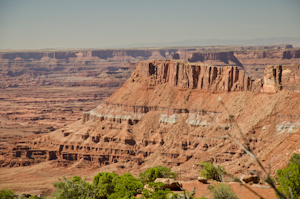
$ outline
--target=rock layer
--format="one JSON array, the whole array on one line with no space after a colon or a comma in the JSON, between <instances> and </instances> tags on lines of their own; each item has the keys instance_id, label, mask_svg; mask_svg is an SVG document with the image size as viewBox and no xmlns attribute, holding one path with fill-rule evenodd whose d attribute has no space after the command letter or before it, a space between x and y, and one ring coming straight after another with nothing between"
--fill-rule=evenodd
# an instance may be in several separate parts
<instances>
[{"instance_id":1,"label":"rock layer","mask_svg":"<svg viewBox=\"0 0 300 199\"><path fill-rule=\"evenodd\" d=\"M280 168L286 165L290 156L294 152L300 149L295 143L299 141L300 116L299 95L285 89L278 89L276 93L252 93L254 83L243 85L241 73L236 67L215 67L175 60L140 61L128 81L117 91L96 108L88 112L84 112L81 120L33 140L17 142L6 159L1 161L1 166L23 166L49 160L75 162L85 160L96 166L101 167L108 164L117 164L122 165L129 161L141 167L153 166L161 164L176 167L183 164L186 169L202 161L212 161L217 164L222 164L229 173L240 173L258 168L257 166L234 141L230 139L224 131L231 133L234 137L247 145L265 165L272 163L272 168ZM277 87L284 82L278 78L285 72L280 72L281 67L267 67L268 81L266 85ZM246 137L247 142L240 137L240 132ZM265 85L263 82L256 82L256 85ZM203 84L198 83L200 79L203 79Z\"/></svg>"},{"instance_id":2,"label":"rock layer","mask_svg":"<svg viewBox=\"0 0 300 199\"><path fill-rule=\"evenodd\" d=\"M163 83L167 83L173 86L177 86L181 88L186 88L204 90L227 91L252 91L252 82L250 77L244 74L244 71L240 71L237 67L233 66L223 67L209 66L197 64L193 64L188 62L183 61L167 60L159 60L157 61L152 61L138 62L137 69L141 75L145 78L151 78L151 82L153 86Z\"/></svg>"}]
</instances>

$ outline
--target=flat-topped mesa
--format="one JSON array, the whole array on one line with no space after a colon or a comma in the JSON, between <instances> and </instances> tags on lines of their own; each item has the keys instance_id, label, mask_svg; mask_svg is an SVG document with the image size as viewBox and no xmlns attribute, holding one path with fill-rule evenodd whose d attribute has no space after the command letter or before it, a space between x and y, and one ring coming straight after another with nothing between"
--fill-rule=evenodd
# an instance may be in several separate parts
<instances>
[{"instance_id":1,"label":"flat-topped mesa","mask_svg":"<svg viewBox=\"0 0 300 199\"><path fill-rule=\"evenodd\" d=\"M226 91L252 91L252 81L249 76L245 75L244 71L240 70L235 66L218 67L216 66L201 65L196 63L190 63L186 61L178 60L153 60L149 61L141 61L137 63L137 71L145 78L150 78L152 81L150 86L152 86L163 83L168 83L172 85L182 88L186 88L203 90Z\"/></svg>"}]
</instances>

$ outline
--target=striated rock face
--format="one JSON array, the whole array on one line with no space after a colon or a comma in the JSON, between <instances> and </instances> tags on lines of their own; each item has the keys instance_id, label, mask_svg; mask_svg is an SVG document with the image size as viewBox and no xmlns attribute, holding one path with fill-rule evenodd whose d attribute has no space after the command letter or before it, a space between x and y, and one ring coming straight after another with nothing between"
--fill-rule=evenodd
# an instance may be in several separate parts
<instances>
[{"instance_id":1,"label":"striated rock face","mask_svg":"<svg viewBox=\"0 0 300 199\"><path fill-rule=\"evenodd\" d=\"M283 88L287 89L288 90L294 91L296 93L300 93L300 64L296 64L294 65L283 65L282 68L282 84Z\"/></svg>"},{"instance_id":2,"label":"striated rock face","mask_svg":"<svg viewBox=\"0 0 300 199\"><path fill-rule=\"evenodd\" d=\"M90 165L101 167L108 164L117 164L122 167L127 162L132 162L138 167L144 168L157 165L165 165L176 168L181 165L188 172L193 172L194 165L204 161L212 161L217 164L222 164L228 172L233 174L255 169L258 167L233 140L229 138L225 132L229 132L242 143L247 141L247 145L267 167L271 163L273 171L286 165L292 153L300 150L298 145L300 134L300 98L298 94L280 88L280 84L284 84L280 78L283 73L280 66L273 66L266 69L266 81L253 81L235 67L216 67L176 60L154 60L137 62L137 68L121 88L94 109L83 113L81 120L45 135L23 142L16 142L9 157L0 162L1 166L17 166L28 165L50 160L75 162L84 160L90 162ZM278 89L273 94L261 92L261 88ZM240 137L240 132L247 138L246 141ZM297 72L291 72L296 77ZM290 69L286 67L283 71Z\"/></svg>"},{"instance_id":3,"label":"striated rock face","mask_svg":"<svg viewBox=\"0 0 300 199\"><path fill-rule=\"evenodd\" d=\"M131 50L102 50L80 51L76 51L70 52L66 51L44 52L16 52L6 53L0 54L0 59L13 60L17 58L25 60L33 59L40 60L45 57L57 59L61 59L84 58L90 58L111 59L116 60L132 58L152 58L150 57L162 58L173 54L178 49L171 49L151 50L153 49L146 50L142 50L135 49Z\"/></svg>"},{"instance_id":4,"label":"striated rock face","mask_svg":"<svg viewBox=\"0 0 300 199\"><path fill-rule=\"evenodd\" d=\"M282 58L285 59L300 58L300 50L290 50L288 51L283 51L283 53Z\"/></svg>"},{"instance_id":5,"label":"striated rock face","mask_svg":"<svg viewBox=\"0 0 300 199\"><path fill-rule=\"evenodd\" d=\"M300 49L284 49L276 48L279 50L269 50L263 48L260 50L242 50L216 51L207 51L209 52L201 51L186 51L178 52L181 59L186 60L190 62L201 62L205 64L217 66L236 66L240 69L243 69L247 75L251 76L254 79L259 78L263 78L263 74L264 70L267 65L282 65L295 64L300 63Z\"/></svg>"},{"instance_id":6,"label":"striated rock face","mask_svg":"<svg viewBox=\"0 0 300 199\"><path fill-rule=\"evenodd\" d=\"M165 60L160 60L156 61L152 61L138 62L137 67L138 72L145 78L151 78L151 83L153 87L158 84L167 83L173 86L177 86L181 88L186 88L203 90L226 91L252 91L252 82L249 76L245 75L243 71L239 71L236 66L221 67L201 65L199 64L193 64L185 61Z\"/></svg>"},{"instance_id":7,"label":"striated rock face","mask_svg":"<svg viewBox=\"0 0 300 199\"><path fill-rule=\"evenodd\" d=\"M190 62L194 62L201 61L199 62L208 61L219 61L224 63L225 64L231 64L236 65L242 67L242 65L237 59L234 55L234 53L233 51L230 51L226 52L186 52L184 57L182 58Z\"/></svg>"},{"instance_id":8,"label":"striated rock face","mask_svg":"<svg viewBox=\"0 0 300 199\"><path fill-rule=\"evenodd\" d=\"M273 93L277 92L282 89L282 83L281 79L282 75L282 66L278 65L280 66L267 66L264 72L264 79L263 90L264 92Z\"/></svg>"}]
</instances>

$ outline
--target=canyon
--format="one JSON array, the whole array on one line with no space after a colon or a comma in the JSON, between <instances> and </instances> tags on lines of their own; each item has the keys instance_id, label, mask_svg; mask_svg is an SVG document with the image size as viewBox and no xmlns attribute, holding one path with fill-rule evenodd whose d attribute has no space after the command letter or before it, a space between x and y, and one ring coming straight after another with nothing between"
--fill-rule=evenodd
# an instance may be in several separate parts
<instances>
[{"instance_id":1,"label":"canyon","mask_svg":"<svg viewBox=\"0 0 300 199\"><path fill-rule=\"evenodd\" d=\"M299 142L300 108L300 49L293 48L289 45L263 47L213 47L158 49L98 50L51 52L7 52L0 55L1 94L0 123L1 148L0 161L3 181L0 185L9 184L18 190L25 191L30 188L20 188L14 180L25 182L14 174L9 176L5 172L20 172L22 168L26 168L21 176L35 175L34 170L45 178L35 191L48 191L50 181L65 174L69 176L78 172L89 177L100 171L110 171L119 173L130 172L134 174L151 166L165 165L182 174L184 180L195 180L199 174L200 162L209 161L222 165L230 174L239 175L255 170L262 175L256 163L229 137L228 133L251 149L254 153L273 174L278 169L286 166L291 155L300 152L300 148L295 143ZM49 177L45 177L45 171L53 174Z\"/></svg>"}]
</instances>

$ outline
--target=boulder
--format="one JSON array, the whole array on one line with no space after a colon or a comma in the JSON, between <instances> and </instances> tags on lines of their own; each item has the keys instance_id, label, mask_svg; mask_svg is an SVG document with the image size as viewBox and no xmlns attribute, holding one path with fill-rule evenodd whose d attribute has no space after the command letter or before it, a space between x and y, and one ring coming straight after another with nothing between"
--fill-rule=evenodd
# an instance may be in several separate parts
<instances>
[{"instance_id":1,"label":"boulder","mask_svg":"<svg viewBox=\"0 0 300 199\"><path fill-rule=\"evenodd\" d=\"M206 184L207 183L207 179L204 177L199 177L197 178L199 182Z\"/></svg>"},{"instance_id":2,"label":"boulder","mask_svg":"<svg viewBox=\"0 0 300 199\"><path fill-rule=\"evenodd\" d=\"M143 189L146 189L150 191L154 191L154 189L149 187L149 185L147 184L145 185L144 185Z\"/></svg>"},{"instance_id":3,"label":"boulder","mask_svg":"<svg viewBox=\"0 0 300 199\"><path fill-rule=\"evenodd\" d=\"M161 182L165 184L164 188L166 189L175 190L181 190L182 186L177 180L168 178L158 178L153 182Z\"/></svg>"},{"instance_id":4,"label":"boulder","mask_svg":"<svg viewBox=\"0 0 300 199\"><path fill-rule=\"evenodd\" d=\"M246 183L252 182L255 183L259 183L260 179L257 175L246 175L242 177L242 181Z\"/></svg>"}]
</instances>

